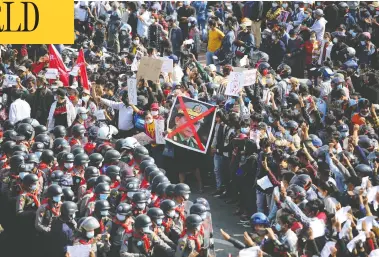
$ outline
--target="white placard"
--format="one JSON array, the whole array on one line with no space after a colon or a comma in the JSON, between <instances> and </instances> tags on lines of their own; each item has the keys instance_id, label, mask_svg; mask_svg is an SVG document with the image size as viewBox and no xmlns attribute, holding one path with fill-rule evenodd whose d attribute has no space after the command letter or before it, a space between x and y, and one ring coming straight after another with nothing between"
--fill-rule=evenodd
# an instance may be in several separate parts
<instances>
[{"instance_id":1,"label":"white placard","mask_svg":"<svg viewBox=\"0 0 379 257\"><path fill-rule=\"evenodd\" d=\"M355 247L357 242L360 241L365 242L366 240L365 232L363 232L361 231L358 235L351 240L347 245L348 250L351 252L353 251Z\"/></svg>"},{"instance_id":2,"label":"white placard","mask_svg":"<svg viewBox=\"0 0 379 257\"><path fill-rule=\"evenodd\" d=\"M137 83L136 78L129 78L128 77L127 82L128 88L127 86L128 91L128 95L129 103L135 105L137 105Z\"/></svg>"},{"instance_id":3,"label":"white placard","mask_svg":"<svg viewBox=\"0 0 379 257\"><path fill-rule=\"evenodd\" d=\"M156 144L165 144L165 134L164 136L165 126L164 119L156 119L155 122L155 136Z\"/></svg>"},{"instance_id":4,"label":"white placard","mask_svg":"<svg viewBox=\"0 0 379 257\"><path fill-rule=\"evenodd\" d=\"M4 80L3 85L8 86L17 85L17 80L18 76L16 75L12 75L6 74Z\"/></svg>"},{"instance_id":5,"label":"white placard","mask_svg":"<svg viewBox=\"0 0 379 257\"><path fill-rule=\"evenodd\" d=\"M325 225L322 220L315 218L317 219L312 219L310 222L310 227L312 230L314 239L325 235Z\"/></svg>"},{"instance_id":6,"label":"white placard","mask_svg":"<svg viewBox=\"0 0 379 257\"><path fill-rule=\"evenodd\" d=\"M351 209L351 207L349 206L345 206L347 207L342 207L341 209L336 212L335 216L336 218L341 224L345 222L348 218L347 213L348 215L348 213Z\"/></svg>"},{"instance_id":7,"label":"white placard","mask_svg":"<svg viewBox=\"0 0 379 257\"><path fill-rule=\"evenodd\" d=\"M243 71L244 75L244 86L249 86L255 83L256 81L256 79L257 69L254 69L250 70L245 70Z\"/></svg>"},{"instance_id":8,"label":"white placard","mask_svg":"<svg viewBox=\"0 0 379 257\"><path fill-rule=\"evenodd\" d=\"M321 252L320 257L326 257L330 256L331 252L330 249L331 247L335 247L336 242L328 241L330 242L327 242L324 246L324 247Z\"/></svg>"},{"instance_id":9,"label":"white placard","mask_svg":"<svg viewBox=\"0 0 379 257\"><path fill-rule=\"evenodd\" d=\"M371 230L374 224L375 223L377 227L377 222L374 220L378 217L374 216L366 216L366 217L359 219L357 223L357 229L359 230L363 230L362 224L364 220L366 224L366 228L369 232Z\"/></svg>"},{"instance_id":10,"label":"white placard","mask_svg":"<svg viewBox=\"0 0 379 257\"><path fill-rule=\"evenodd\" d=\"M264 190L269 189L267 188L273 187L273 186L267 175L261 178L262 179L257 180L257 184Z\"/></svg>"},{"instance_id":11,"label":"white placard","mask_svg":"<svg viewBox=\"0 0 379 257\"><path fill-rule=\"evenodd\" d=\"M87 245L81 245L67 246L67 251L70 255L70 257L89 257L91 249L91 245L89 244Z\"/></svg>"},{"instance_id":12,"label":"white placard","mask_svg":"<svg viewBox=\"0 0 379 257\"><path fill-rule=\"evenodd\" d=\"M104 110L96 110L94 113L94 115L98 121L103 120L107 119L106 118L105 115Z\"/></svg>"},{"instance_id":13,"label":"white placard","mask_svg":"<svg viewBox=\"0 0 379 257\"><path fill-rule=\"evenodd\" d=\"M48 79L57 79L57 78L59 75L58 69L54 68L47 68L46 70L45 77Z\"/></svg>"},{"instance_id":14,"label":"white placard","mask_svg":"<svg viewBox=\"0 0 379 257\"><path fill-rule=\"evenodd\" d=\"M157 59L161 59L163 62L161 70L163 72L173 72L173 60L166 57L160 57Z\"/></svg>"},{"instance_id":15,"label":"white placard","mask_svg":"<svg viewBox=\"0 0 379 257\"><path fill-rule=\"evenodd\" d=\"M228 83L225 91L225 95L234 96L238 96L240 91L243 86L244 82L244 74L241 72L231 72L231 73L228 78Z\"/></svg>"}]
</instances>

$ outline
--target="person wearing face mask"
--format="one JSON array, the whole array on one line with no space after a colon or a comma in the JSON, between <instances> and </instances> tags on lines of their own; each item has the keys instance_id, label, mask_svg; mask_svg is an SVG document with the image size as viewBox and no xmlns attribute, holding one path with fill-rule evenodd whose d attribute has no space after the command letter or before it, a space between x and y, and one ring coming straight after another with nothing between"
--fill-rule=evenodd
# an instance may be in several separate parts
<instances>
[{"instance_id":1,"label":"person wearing face mask","mask_svg":"<svg viewBox=\"0 0 379 257\"><path fill-rule=\"evenodd\" d=\"M94 213L95 207L97 200L107 200L110 194L110 188L109 184L105 182L102 182L97 184L94 191L94 195L90 198L86 204L84 216L90 216Z\"/></svg>"},{"instance_id":2,"label":"person wearing face mask","mask_svg":"<svg viewBox=\"0 0 379 257\"><path fill-rule=\"evenodd\" d=\"M163 211L160 208L154 207L148 210L147 214L150 218L152 222L152 229L153 231L159 238L173 249L177 248L176 247L176 244L170 239L166 236L162 227L163 226L162 223L165 216Z\"/></svg>"},{"instance_id":3,"label":"person wearing face mask","mask_svg":"<svg viewBox=\"0 0 379 257\"><path fill-rule=\"evenodd\" d=\"M99 228L100 226L99 222L93 217L87 217L80 219L78 222L78 234L74 236L73 245L90 245L90 253L89 257L95 257L101 254L101 250L105 251L106 253L109 249L110 245L109 244L100 246L98 240L95 239L95 230Z\"/></svg>"},{"instance_id":4,"label":"person wearing face mask","mask_svg":"<svg viewBox=\"0 0 379 257\"><path fill-rule=\"evenodd\" d=\"M141 214L145 214L146 213L147 199L147 195L143 192L140 191L135 193L134 194L132 198L132 213L135 218L139 215Z\"/></svg>"},{"instance_id":5,"label":"person wearing face mask","mask_svg":"<svg viewBox=\"0 0 379 257\"><path fill-rule=\"evenodd\" d=\"M72 189L76 195L79 195L79 192L82 192L81 186L86 184L86 181L84 177L85 169L88 165L89 159L88 155L84 153L80 153L75 156L74 159L73 165L74 165L72 169L73 183Z\"/></svg>"},{"instance_id":6,"label":"person wearing face mask","mask_svg":"<svg viewBox=\"0 0 379 257\"><path fill-rule=\"evenodd\" d=\"M281 6L279 1L273 1L272 4L271 8L269 10L266 15L267 23L268 27L269 26L273 25L274 20L276 20L282 11L283 10Z\"/></svg>"},{"instance_id":7,"label":"person wearing face mask","mask_svg":"<svg viewBox=\"0 0 379 257\"><path fill-rule=\"evenodd\" d=\"M292 71L291 75L295 77L302 78L304 77L304 42L302 38L298 36L295 30L291 29L289 32L290 40L289 38L285 59L285 63L290 66Z\"/></svg>"},{"instance_id":8,"label":"person wearing face mask","mask_svg":"<svg viewBox=\"0 0 379 257\"><path fill-rule=\"evenodd\" d=\"M333 43L331 39L331 34L328 32L326 32L324 36L324 38L321 44L320 53L317 63L318 65L322 65L326 60L331 59L331 51L333 47Z\"/></svg>"},{"instance_id":9,"label":"person wearing face mask","mask_svg":"<svg viewBox=\"0 0 379 257\"><path fill-rule=\"evenodd\" d=\"M47 149L43 151L39 159L40 161L39 165L38 163L37 170L34 172L37 174L42 174L45 179L46 179L47 174L51 174L51 169L53 168L54 164L54 153L52 150L48 149ZM43 173L40 173L41 172Z\"/></svg>"},{"instance_id":10,"label":"person wearing face mask","mask_svg":"<svg viewBox=\"0 0 379 257\"><path fill-rule=\"evenodd\" d=\"M310 36L309 40L305 41L304 45L305 55L305 62L308 72L308 78L311 78L311 69L319 58L320 54L320 50L321 42L317 41L316 39L316 35L313 31Z\"/></svg>"},{"instance_id":11,"label":"person wearing face mask","mask_svg":"<svg viewBox=\"0 0 379 257\"><path fill-rule=\"evenodd\" d=\"M195 251L202 254L203 250L202 248L204 243L204 239L200 232L202 223L202 220L200 216L196 214L191 214L186 218L185 225L185 229L182 233L178 242L178 247L177 245L175 256L187 256L185 257L191 256L192 251Z\"/></svg>"},{"instance_id":12,"label":"person wearing face mask","mask_svg":"<svg viewBox=\"0 0 379 257\"><path fill-rule=\"evenodd\" d=\"M19 194L22 190L22 181L26 175L30 174L29 173L26 169L25 161L23 156L19 155L16 155L11 157L9 162L10 166L10 172L11 176L9 180L8 189L8 196L9 198L13 198L19 195Z\"/></svg>"},{"instance_id":13,"label":"person wearing face mask","mask_svg":"<svg viewBox=\"0 0 379 257\"><path fill-rule=\"evenodd\" d=\"M360 44L358 48L356 50L357 54L356 55L359 60L359 65L364 65L365 67L371 64L372 59L374 54L376 50L376 46L371 42L371 34L368 32L363 32L361 36L360 37Z\"/></svg>"},{"instance_id":14,"label":"person wearing face mask","mask_svg":"<svg viewBox=\"0 0 379 257\"><path fill-rule=\"evenodd\" d=\"M276 69L282 62L286 52L286 47L283 41L281 41L278 34L274 33L273 33L271 37L272 39L272 44L269 52L267 53L271 56L270 61L271 67L274 69Z\"/></svg>"},{"instance_id":15,"label":"person wearing face mask","mask_svg":"<svg viewBox=\"0 0 379 257\"><path fill-rule=\"evenodd\" d=\"M98 247L100 245L104 245L109 244L109 240L110 234L108 233L108 229L106 226L111 220L109 215L109 211L111 207L108 201L106 200L97 200L95 203L94 213L92 215L99 223L100 224L99 228L95 229L95 238L101 238L97 243Z\"/></svg>"},{"instance_id":16,"label":"person wearing face mask","mask_svg":"<svg viewBox=\"0 0 379 257\"><path fill-rule=\"evenodd\" d=\"M163 229L165 235L169 237L174 243L177 242L182 231L182 229L175 225L174 220L177 216L175 209L176 207L176 203L172 200L167 199L161 202L160 207L164 214L164 217L162 221Z\"/></svg>"}]
</instances>

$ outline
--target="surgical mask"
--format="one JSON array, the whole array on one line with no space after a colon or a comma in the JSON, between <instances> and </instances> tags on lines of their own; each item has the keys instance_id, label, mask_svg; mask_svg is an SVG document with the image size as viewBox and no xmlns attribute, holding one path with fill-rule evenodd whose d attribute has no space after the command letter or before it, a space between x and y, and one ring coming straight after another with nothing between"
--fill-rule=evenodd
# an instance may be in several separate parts
<instances>
[{"instance_id":1,"label":"surgical mask","mask_svg":"<svg viewBox=\"0 0 379 257\"><path fill-rule=\"evenodd\" d=\"M276 222L275 227L276 231L281 231L281 225L277 223Z\"/></svg>"},{"instance_id":2,"label":"surgical mask","mask_svg":"<svg viewBox=\"0 0 379 257\"><path fill-rule=\"evenodd\" d=\"M136 205L138 209L143 210L146 208L146 203L139 203Z\"/></svg>"},{"instance_id":3,"label":"surgical mask","mask_svg":"<svg viewBox=\"0 0 379 257\"><path fill-rule=\"evenodd\" d=\"M375 10L375 7L372 7L371 5L370 9L371 11Z\"/></svg>"},{"instance_id":4,"label":"surgical mask","mask_svg":"<svg viewBox=\"0 0 379 257\"><path fill-rule=\"evenodd\" d=\"M203 213L199 216L203 219L201 220L205 220L207 216L207 214L205 213Z\"/></svg>"},{"instance_id":5,"label":"surgical mask","mask_svg":"<svg viewBox=\"0 0 379 257\"><path fill-rule=\"evenodd\" d=\"M35 184L36 185L32 185L31 188L32 190L36 190L37 189L37 185Z\"/></svg>"},{"instance_id":6,"label":"surgical mask","mask_svg":"<svg viewBox=\"0 0 379 257\"><path fill-rule=\"evenodd\" d=\"M361 41L361 45L366 45L366 42L365 41Z\"/></svg>"},{"instance_id":7,"label":"surgical mask","mask_svg":"<svg viewBox=\"0 0 379 257\"><path fill-rule=\"evenodd\" d=\"M102 200L107 200L108 196L108 194L100 194L99 199Z\"/></svg>"},{"instance_id":8,"label":"surgical mask","mask_svg":"<svg viewBox=\"0 0 379 257\"><path fill-rule=\"evenodd\" d=\"M208 12L207 15L208 16L212 16L214 14L212 12Z\"/></svg>"},{"instance_id":9,"label":"surgical mask","mask_svg":"<svg viewBox=\"0 0 379 257\"><path fill-rule=\"evenodd\" d=\"M102 211L100 212L101 216L108 216L109 213L108 210L104 210L106 211Z\"/></svg>"},{"instance_id":10,"label":"surgical mask","mask_svg":"<svg viewBox=\"0 0 379 257\"><path fill-rule=\"evenodd\" d=\"M317 6L321 6L321 2L317 2L316 4Z\"/></svg>"},{"instance_id":11,"label":"surgical mask","mask_svg":"<svg viewBox=\"0 0 379 257\"><path fill-rule=\"evenodd\" d=\"M342 88L342 84L338 84L340 85L336 85L338 86L335 88L340 89Z\"/></svg>"},{"instance_id":12,"label":"surgical mask","mask_svg":"<svg viewBox=\"0 0 379 257\"><path fill-rule=\"evenodd\" d=\"M132 198L135 193L136 192L127 192L127 196L129 199L133 199Z\"/></svg>"},{"instance_id":13,"label":"surgical mask","mask_svg":"<svg viewBox=\"0 0 379 257\"><path fill-rule=\"evenodd\" d=\"M318 194L319 198L324 199L325 197L320 193L322 192L318 192Z\"/></svg>"},{"instance_id":14,"label":"surgical mask","mask_svg":"<svg viewBox=\"0 0 379 257\"><path fill-rule=\"evenodd\" d=\"M151 113L153 116L157 116L159 113L159 111L151 111Z\"/></svg>"},{"instance_id":15,"label":"surgical mask","mask_svg":"<svg viewBox=\"0 0 379 257\"><path fill-rule=\"evenodd\" d=\"M352 34L353 34L354 31L353 30L349 30L349 33Z\"/></svg>"},{"instance_id":16,"label":"surgical mask","mask_svg":"<svg viewBox=\"0 0 379 257\"><path fill-rule=\"evenodd\" d=\"M26 172L21 172L20 171L19 176L21 179L21 180L28 174L30 173Z\"/></svg>"},{"instance_id":17,"label":"surgical mask","mask_svg":"<svg viewBox=\"0 0 379 257\"><path fill-rule=\"evenodd\" d=\"M105 69L109 69L110 68L110 64L105 63L104 66Z\"/></svg>"},{"instance_id":18,"label":"surgical mask","mask_svg":"<svg viewBox=\"0 0 379 257\"><path fill-rule=\"evenodd\" d=\"M53 199L53 201L57 203L61 201L61 196L54 196Z\"/></svg>"},{"instance_id":19,"label":"surgical mask","mask_svg":"<svg viewBox=\"0 0 379 257\"><path fill-rule=\"evenodd\" d=\"M144 227L142 230L144 231L142 232L148 234L151 233L151 231L149 227Z\"/></svg>"},{"instance_id":20,"label":"surgical mask","mask_svg":"<svg viewBox=\"0 0 379 257\"><path fill-rule=\"evenodd\" d=\"M355 38L357 34L356 32L352 32L351 34L353 39L354 38Z\"/></svg>"},{"instance_id":21,"label":"surgical mask","mask_svg":"<svg viewBox=\"0 0 379 257\"><path fill-rule=\"evenodd\" d=\"M156 222L157 225L160 226L162 225L162 219L157 219Z\"/></svg>"},{"instance_id":22,"label":"surgical mask","mask_svg":"<svg viewBox=\"0 0 379 257\"><path fill-rule=\"evenodd\" d=\"M288 6L288 4L287 3L283 3L282 6L283 8L287 8Z\"/></svg>"},{"instance_id":23,"label":"surgical mask","mask_svg":"<svg viewBox=\"0 0 379 257\"><path fill-rule=\"evenodd\" d=\"M172 210L168 212L167 215L167 216L171 218L175 217L175 210Z\"/></svg>"},{"instance_id":24,"label":"surgical mask","mask_svg":"<svg viewBox=\"0 0 379 257\"><path fill-rule=\"evenodd\" d=\"M71 169L73 167L73 163L64 163L64 167L67 169Z\"/></svg>"},{"instance_id":25,"label":"surgical mask","mask_svg":"<svg viewBox=\"0 0 379 257\"><path fill-rule=\"evenodd\" d=\"M139 44L139 40L133 40L133 44L138 45Z\"/></svg>"},{"instance_id":26,"label":"surgical mask","mask_svg":"<svg viewBox=\"0 0 379 257\"><path fill-rule=\"evenodd\" d=\"M83 95L82 100L87 103L88 102L90 97L87 95L88 96L84 96Z\"/></svg>"},{"instance_id":27,"label":"surgical mask","mask_svg":"<svg viewBox=\"0 0 379 257\"><path fill-rule=\"evenodd\" d=\"M183 197L186 201L189 199L189 194L184 194Z\"/></svg>"},{"instance_id":28,"label":"surgical mask","mask_svg":"<svg viewBox=\"0 0 379 257\"><path fill-rule=\"evenodd\" d=\"M153 123L153 119L148 119L147 118L146 123L149 124Z\"/></svg>"},{"instance_id":29,"label":"surgical mask","mask_svg":"<svg viewBox=\"0 0 379 257\"><path fill-rule=\"evenodd\" d=\"M42 152L35 152L35 156L36 155L39 160L40 158L40 157L42 154Z\"/></svg>"},{"instance_id":30,"label":"surgical mask","mask_svg":"<svg viewBox=\"0 0 379 257\"><path fill-rule=\"evenodd\" d=\"M335 37L333 40L333 43L337 43L338 41L337 37L336 39Z\"/></svg>"},{"instance_id":31,"label":"surgical mask","mask_svg":"<svg viewBox=\"0 0 379 257\"><path fill-rule=\"evenodd\" d=\"M379 11L376 11L376 15L379 15Z\"/></svg>"},{"instance_id":32,"label":"surgical mask","mask_svg":"<svg viewBox=\"0 0 379 257\"><path fill-rule=\"evenodd\" d=\"M123 221L127 218L126 217L125 215L117 214L116 215L117 219L121 221Z\"/></svg>"},{"instance_id":33,"label":"surgical mask","mask_svg":"<svg viewBox=\"0 0 379 257\"><path fill-rule=\"evenodd\" d=\"M225 18L228 18L229 16L229 14L227 13L225 13Z\"/></svg>"},{"instance_id":34,"label":"surgical mask","mask_svg":"<svg viewBox=\"0 0 379 257\"><path fill-rule=\"evenodd\" d=\"M273 2L275 3L272 3L272 7L277 7L277 3Z\"/></svg>"},{"instance_id":35,"label":"surgical mask","mask_svg":"<svg viewBox=\"0 0 379 257\"><path fill-rule=\"evenodd\" d=\"M86 114L82 114L80 115L81 119L85 120L88 119L88 115Z\"/></svg>"},{"instance_id":36,"label":"surgical mask","mask_svg":"<svg viewBox=\"0 0 379 257\"><path fill-rule=\"evenodd\" d=\"M86 232L86 236L89 240L90 239L94 237L94 231L90 231L92 232Z\"/></svg>"},{"instance_id":37,"label":"surgical mask","mask_svg":"<svg viewBox=\"0 0 379 257\"><path fill-rule=\"evenodd\" d=\"M246 134L248 134L249 130L249 128L241 128L241 133Z\"/></svg>"}]
</instances>

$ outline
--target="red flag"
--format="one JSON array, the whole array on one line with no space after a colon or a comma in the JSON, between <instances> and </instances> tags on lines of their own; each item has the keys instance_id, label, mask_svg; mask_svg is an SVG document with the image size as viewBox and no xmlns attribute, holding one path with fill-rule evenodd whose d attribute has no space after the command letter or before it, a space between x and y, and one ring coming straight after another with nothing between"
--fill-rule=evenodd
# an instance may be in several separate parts
<instances>
[{"instance_id":1,"label":"red flag","mask_svg":"<svg viewBox=\"0 0 379 257\"><path fill-rule=\"evenodd\" d=\"M87 73L86 68L86 63L85 61L83 49L80 49L79 54L77 60L77 66L79 67L80 71L80 77L81 81L80 81L83 87L83 89L89 90L89 86Z\"/></svg>"},{"instance_id":2,"label":"red flag","mask_svg":"<svg viewBox=\"0 0 379 257\"><path fill-rule=\"evenodd\" d=\"M63 62L63 61L59 53L54 46L55 45L50 44L49 47L49 68L53 68L58 69L60 80L63 84L63 85L68 87L69 85L69 75L68 70Z\"/></svg>"}]
</instances>

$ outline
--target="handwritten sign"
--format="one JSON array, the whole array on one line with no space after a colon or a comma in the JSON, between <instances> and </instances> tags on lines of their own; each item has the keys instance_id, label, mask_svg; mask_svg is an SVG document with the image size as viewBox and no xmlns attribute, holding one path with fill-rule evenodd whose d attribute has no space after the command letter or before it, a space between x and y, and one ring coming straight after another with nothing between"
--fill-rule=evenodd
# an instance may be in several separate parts
<instances>
[{"instance_id":1,"label":"handwritten sign","mask_svg":"<svg viewBox=\"0 0 379 257\"><path fill-rule=\"evenodd\" d=\"M231 72L227 86L225 91L225 95L234 96L238 96L241 89L244 83L244 74L240 72Z\"/></svg>"},{"instance_id":2,"label":"handwritten sign","mask_svg":"<svg viewBox=\"0 0 379 257\"><path fill-rule=\"evenodd\" d=\"M130 103L134 105L137 105L137 82L135 78L128 78L127 83L128 87L127 88L128 92L128 96L129 102Z\"/></svg>"},{"instance_id":3,"label":"handwritten sign","mask_svg":"<svg viewBox=\"0 0 379 257\"><path fill-rule=\"evenodd\" d=\"M244 77L244 82L243 86L249 86L255 83L256 81L257 69L254 69L250 70L245 70L243 71Z\"/></svg>"},{"instance_id":4,"label":"handwritten sign","mask_svg":"<svg viewBox=\"0 0 379 257\"><path fill-rule=\"evenodd\" d=\"M54 68L47 68L46 70L45 77L48 79L57 79L57 78L59 75L58 69Z\"/></svg>"},{"instance_id":5,"label":"handwritten sign","mask_svg":"<svg viewBox=\"0 0 379 257\"><path fill-rule=\"evenodd\" d=\"M158 59L147 57L143 57L140 62L137 73L137 80L142 79L154 81L154 82L158 80L161 70L163 63L163 61Z\"/></svg>"},{"instance_id":6,"label":"handwritten sign","mask_svg":"<svg viewBox=\"0 0 379 257\"><path fill-rule=\"evenodd\" d=\"M165 140L164 137L165 137L164 133L165 129L164 124L164 120L162 119L159 119L155 120L155 135L156 143L159 144L165 144Z\"/></svg>"},{"instance_id":7,"label":"handwritten sign","mask_svg":"<svg viewBox=\"0 0 379 257\"><path fill-rule=\"evenodd\" d=\"M4 85L10 87L13 85L17 85L17 80L18 76L14 75L10 75L9 74L5 75L3 86Z\"/></svg>"},{"instance_id":8,"label":"handwritten sign","mask_svg":"<svg viewBox=\"0 0 379 257\"><path fill-rule=\"evenodd\" d=\"M162 60L163 62L161 70L161 72L173 72L173 60L165 57L159 57L158 59Z\"/></svg>"}]
</instances>

